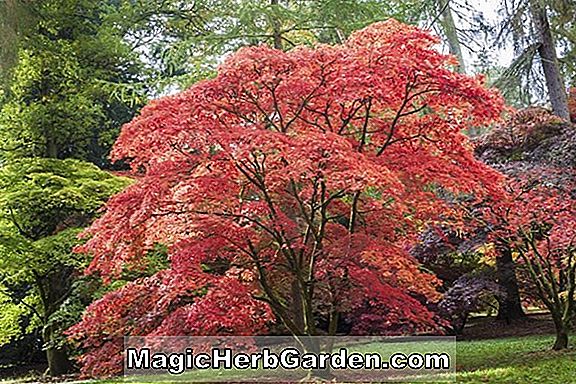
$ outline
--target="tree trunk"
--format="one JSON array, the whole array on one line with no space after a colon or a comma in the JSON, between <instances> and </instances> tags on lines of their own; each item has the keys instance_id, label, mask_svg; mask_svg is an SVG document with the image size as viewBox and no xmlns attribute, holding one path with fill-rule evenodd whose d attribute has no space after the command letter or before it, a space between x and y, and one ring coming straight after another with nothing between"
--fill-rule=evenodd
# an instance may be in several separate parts
<instances>
[{"instance_id":1,"label":"tree trunk","mask_svg":"<svg viewBox=\"0 0 576 384\"><path fill-rule=\"evenodd\" d=\"M466 73L465 65L457 30L450 6L450 0L439 0L438 6L439 5L441 12L441 25L447 40L450 54L456 56L459 62L457 69L458 72L462 73Z\"/></svg>"},{"instance_id":2,"label":"tree trunk","mask_svg":"<svg viewBox=\"0 0 576 384\"><path fill-rule=\"evenodd\" d=\"M550 100L554 114L564 119L569 121L569 114L566 91L560 70L557 57L555 44L548 18L545 5L541 4L539 0L531 0L530 4L532 15L536 29L539 34L540 44L538 50L542 65Z\"/></svg>"},{"instance_id":3,"label":"tree trunk","mask_svg":"<svg viewBox=\"0 0 576 384\"><path fill-rule=\"evenodd\" d=\"M508 245L502 244L499 247L499 254L496 261L498 281L500 285L504 288L506 295L505 297L499 300L499 308L497 318L500 320L504 320L508 323L526 316L522 308L521 303L514 263L512 256L512 251Z\"/></svg>"},{"instance_id":4,"label":"tree trunk","mask_svg":"<svg viewBox=\"0 0 576 384\"><path fill-rule=\"evenodd\" d=\"M453 326L453 330L455 335L462 335L469 315L468 313L463 313L458 322Z\"/></svg>"},{"instance_id":5,"label":"tree trunk","mask_svg":"<svg viewBox=\"0 0 576 384\"><path fill-rule=\"evenodd\" d=\"M72 280L73 268L68 266L57 266L59 267L55 272L43 276L34 271L36 285L39 291L43 307L43 321L44 327L42 333L43 341L46 347L46 355L48 363L49 376L56 376L68 373L71 371L72 366L65 347L57 347L57 340L61 332L55 324L51 323L50 318L58 309L63 301L68 295Z\"/></svg>"},{"instance_id":6,"label":"tree trunk","mask_svg":"<svg viewBox=\"0 0 576 384\"><path fill-rule=\"evenodd\" d=\"M43 339L46 344L48 344L48 348L46 349L46 353L48 364L48 370L50 376L57 376L69 373L72 367L69 359L68 354L65 348L57 348L52 345L54 340L55 335L50 326L47 326L44 331Z\"/></svg>"},{"instance_id":7,"label":"tree trunk","mask_svg":"<svg viewBox=\"0 0 576 384\"><path fill-rule=\"evenodd\" d=\"M297 281L296 276L291 284L292 306L293 317L294 316L293 320L298 329L305 333L305 315L303 306L303 302L301 294L300 286Z\"/></svg>"},{"instance_id":8,"label":"tree trunk","mask_svg":"<svg viewBox=\"0 0 576 384\"><path fill-rule=\"evenodd\" d=\"M58 349L50 348L46 352L48 363L49 376L58 376L72 372L71 371L71 364L68 355L67 351L62 349Z\"/></svg>"},{"instance_id":9,"label":"tree trunk","mask_svg":"<svg viewBox=\"0 0 576 384\"><path fill-rule=\"evenodd\" d=\"M561 330L556 332L556 337L555 342L553 348L553 350L558 350L567 349L568 347L568 335L566 331L565 330Z\"/></svg>"},{"instance_id":10,"label":"tree trunk","mask_svg":"<svg viewBox=\"0 0 576 384\"><path fill-rule=\"evenodd\" d=\"M568 348L568 330L565 322L560 319L559 316L557 317L553 315L554 323L556 331L556 337L554 345L552 350L562 350Z\"/></svg>"},{"instance_id":11,"label":"tree trunk","mask_svg":"<svg viewBox=\"0 0 576 384\"><path fill-rule=\"evenodd\" d=\"M306 382L315 382L319 379L323 382L328 381L332 381L335 377L331 370L329 365L324 369L310 369L306 377ZM330 349L322 350L320 343L320 338L313 336L309 336L304 338L305 347L303 352L308 353L312 353L316 355L320 354L321 352L330 353L332 352L332 346L328 345ZM330 342L327 344L331 344Z\"/></svg>"},{"instance_id":12,"label":"tree trunk","mask_svg":"<svg viewBox=\"0 0 576 384\"><path fill-rule=\"evenodd\" d=\"M54 139L50 137L47 137L46 142L46 148L45 157L50 158L57 158L58 156L58 149Z\"/></svg>"},{"instance_id":13,"label":"tree trunk","mask_svg":"<svg viewBox=\"0 0 576 384\"><path fill-rule=\"evenodd\" d=\"M280 27L280 22L275 17L272 21L273 36L273 40L274 48L277 49L282 50L282 39ZM273 10L276 11L278 10L279 2L279 0L271 0L271 5Z\"/></svg>"}]
</instances>

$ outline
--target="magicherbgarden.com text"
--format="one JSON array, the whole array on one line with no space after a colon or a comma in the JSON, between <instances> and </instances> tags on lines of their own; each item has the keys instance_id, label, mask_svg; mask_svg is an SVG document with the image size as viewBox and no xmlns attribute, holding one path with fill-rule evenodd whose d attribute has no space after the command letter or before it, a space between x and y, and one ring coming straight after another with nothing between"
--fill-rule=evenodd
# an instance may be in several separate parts
<instances>
[{"instance_id":1,"label":"magicherbgarden.com text","mask_svg":"<svg viewBox=\"0 0 576 384\"><path fill-rule=\"evenodd\" d=\"M160 352L153 353L147 348L127 348L126 353L126 369L131 370L160 370L176 375L183 374L186 370L233 369L245 370L250 369L278 369L293 370L298 369L311 370L334 369L371 370L402 370L406 369L419 370L446 370L451 368L450 355L445 353L395 353L386 358L377 353L369 353L349 352L345 347L331 353L304 353L296 348L290 347L275 353L266 347L256 353L234 353L232 349L226 348L212 348L210 352L195 353L190 347L183 352L169 354Z\"/></svg>"}]
</instances>

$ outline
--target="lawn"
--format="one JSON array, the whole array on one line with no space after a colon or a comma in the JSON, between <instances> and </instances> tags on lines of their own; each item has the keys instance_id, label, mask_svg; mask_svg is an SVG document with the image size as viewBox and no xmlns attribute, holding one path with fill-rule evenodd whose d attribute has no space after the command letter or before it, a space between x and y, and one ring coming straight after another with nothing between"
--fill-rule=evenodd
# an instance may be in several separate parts
<instances>
[{"instance_id":1,"label":"lawn","mask_svg":"<svg viewBox=\"0 0 576 384\"><path fill-rule=\"evenodd\" d=\"M555 352L550 350L554 337L547 335L538 335L506 338L468 341L457 341L457 383L472 383L547 384L563 384L576 383L576 348L566 352ZM3 384L29 382L34 380L29 377L25 379L2 381ZM123 380L94 381L97 384L122 384Z\"/></svg>"},{"instance_id":2,"label":"lawn","mask_svg":"<svg viewBox=\"0 0 576 384\"><path fill-rule=\"evenodd\" d=\"M459 383L524 383L528 384L547 383L563 384L576 383L576 350L572 349L568 352L555 352L550 350L553 340L553 336L527 336L521 337L472 341L459 341L457 345L457 379Z\"/></svg>"},{"instance_id":3,"label":"lawn","mask_svg":"<svg viewBox=\"0 0 576 384\"><path fill-rule=\"evenodd\" d=\"M457 383L496 383L519 384L563 384L576 383L576 348L566 352L556 352L549 350L553 342L553 337L548 335L513 337L508 338L468 341L458 341L457 346ZM119 381L112 382L108 381L100 384L118 383Z\"/></svg>"}]
</instances>

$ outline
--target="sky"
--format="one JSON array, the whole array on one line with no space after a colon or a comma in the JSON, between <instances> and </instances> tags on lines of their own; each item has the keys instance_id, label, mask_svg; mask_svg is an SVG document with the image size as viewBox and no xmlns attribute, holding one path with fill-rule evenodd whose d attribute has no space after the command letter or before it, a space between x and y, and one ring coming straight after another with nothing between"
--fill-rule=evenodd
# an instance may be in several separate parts
<instances>
[{"instance_id":1,"label":"sky","mask_svg":"<svg viewBox=\"0 0 576 384\"><path fill-rule=\"evenodd\" d=\"M498 19L498 9L500 8L501 0L468 0L469 5L479 12L481 12L489 23L496 23ZM499 49L495 47L490 47L488 42L481 42L487 45L489 54L496 64L506 67L511 63L514 57L513 47L509 46ZM474 61L476 60L475 53L465 48L463 50L467 67L471 68ZM459 19L455 14L457 27L461 28L465 26L466 22L465 20ZM464 18L471 17L472 13L460 8L460 10L463 14ZM457 4L466 2L466 0L453 0Z\"/></svg>"}]
</instances>

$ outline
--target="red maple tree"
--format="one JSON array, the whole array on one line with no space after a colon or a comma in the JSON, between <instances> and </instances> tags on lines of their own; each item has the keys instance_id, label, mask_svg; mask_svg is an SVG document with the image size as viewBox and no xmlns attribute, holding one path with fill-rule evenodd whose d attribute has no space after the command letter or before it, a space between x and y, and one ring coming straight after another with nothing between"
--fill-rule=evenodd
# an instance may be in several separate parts
<instances>
[{"instance_id":1,"label":"red maple tree","mask_svg":"<svg viewBox=\"0 0 576 384\"><path fill-rule=\"evenodd\" d=\"M517 268L523 277L522 282L527 292L532 294L550 312L556 331L556 338L553 349L558 350L568 348L568 336L571 324L576 314L576 175L574 169L560 168L549 165L523 164L508 168L507 198L488 208L485 217L493 230L490 237L497 243L504 244L516 255Z\"/></svg>"},{"instance_id":2,"label":"red maple tree","mask_svg":"<svg viewBox=\"0 0 576 384\"><path fill-rule=\"evenodd\" d=\"M478 149L484 159L495 166L506 175L506 194L499 201L481 205L484 215L474 215L469 217L485 220L480 226L491 229L490 240L502 245L514 253L516 268L520 275L524 291L537 300L549 310L556 330L554 349L568 348L569 327L576 315L576 166L570 149L573 142L574 126L552 115L550 111L540 108L529 108L515 113L504 123L495 128L480 141Z\"/></svg>"},{"instance_id":3,"label":"red maple tree","mask_svg":"<svg viewBox=\"0 0 576 384\"><path fill-rule=\"evenodd\" d=\"M465 193L478 199L498 195L500 174L474 159L470 144L461 131L472 126L484 126L499 118L504 103L498 93L484 88L483 80L452 72L455 59L434 50L439 40L425 31L389 19L356 32L341 46L298 47L286 53L263 46L244 48L226 60L215 79L199 82L184 92L151 102L135 120L124 127L111 155L114 160L128 159L139 181L109 201L104 214L86 233L90 240L79 250L94 255L88 271L110 278L145 261L145 255L158 244L168 247L169 269L133 282L90 305L82 321L69 331L87 350L82 359L84 373L95 375L111 374L120 369L121 335L165 335L262 334L273 321L295 335L334 334L342 321L350 325L352 334L391 334L428 331L438 326L433 313L425 306L438 298L436 277L422 271L408 250L424 224L459 217L444 195Z\"/></svg>"}]
</instances>

